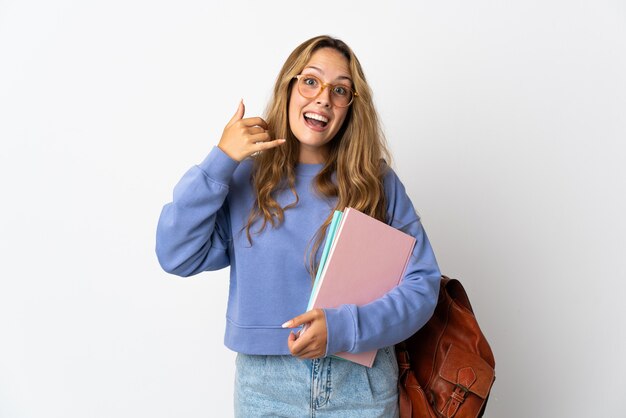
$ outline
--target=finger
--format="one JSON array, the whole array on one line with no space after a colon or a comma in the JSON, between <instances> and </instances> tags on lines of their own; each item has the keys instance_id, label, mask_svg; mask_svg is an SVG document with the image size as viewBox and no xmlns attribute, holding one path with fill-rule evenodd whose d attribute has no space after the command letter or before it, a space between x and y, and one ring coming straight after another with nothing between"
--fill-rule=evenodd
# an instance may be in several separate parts
<instances>
[{"instance_id":1,"label":"finger","mask_svg":"<svg viewBox=\"0 0 626 418\"><path fill-rule=\"evenodd\" d=\"M288 347L293 356L294 354L296 350L295 344L298 338L297 335L292 332L290 332L287 343L288 343Z\"/></svg>"},{"instance_id":2,"label":"finger","mask_svg":"<svg viewBox=\"0 0 626 418\"><path fill-rule=\"evenodd\" d=\"M289 349L291 353L294 357L303 358L308 358L310 359L322 357L326 354L326 349L319 344L314 343L310 343L305 345L298 345L294 342L290 345Z\"/></svg>"},{"instance_id":3,"label":"finger","mask_svg":"<svg viewBox=\"0 0 626 418\"><path fill-rule=\"evenodd\" d=\"M291 352L295 355L305 349L309 343L309 339L305 339L300 330L296 331L292 330L289 335L288 340L288 345Z\"/></svg>"},{"instance_id":4,"label":"finger","mask_svg":"<svg viewBox=\"0 0 626 418\"><path fill-rule=\"evenodd\" d=\"M248 133L253 135L256 134L263 133L267 132L267 130L259 126L255 126L247 128L248 132Z\"/></svg>"},{"instance_id":5,"label":"finger","mask_svg":"<svg viewBox=\"0 0 626 418\"><path fill-rule=\"evenodd\" d=\"M245 113L245 106L243 102L243 99L241 99L238 106L237 110L233 116L228 123L227 126L229 126L233 125L237 121L242 119Z\"/></svg>"},{"instance_id":6,"label":"finger","mask_svg":"<svg viewBox=\"0 0 626 418\"><path fill-rule=\"evenodd\" d=\"M315 320L321 318L323 315L323 311L319 309L313 309L315 310L308 311L286 322L282 327L289 328L293 328ZM281 140L277 140L258 144L259 146L263 146L272 142L279 141Z\"/></svg>"},{"instance_id":7,"label":"finger","mask_svg":"<svg viewBox=\"0 0 626 418\"><path fill-rule=\"evenodd\" d=\"M252 135L248 135L247 139L248 137L249 142L253 143L266 142L272 139L271 138L269 134L270 133L264 132Z\"/></svg>"},{"instance_id":8,"label":"finger","mask_svg":"<svg viewBox=\"0 0 626 418\"><path fill-rule=\"evenodd\" d=\"M300 356L306 353L315 352L320 352L322 344L316 336L314 331L312 329L311 331L299 336L293 333L293 330L290 334L290 338L293 334L293 338L288 339L288 345L291 353L295 356Z\"/></svg>"},{"instance_id":9,"label":"finger","mask_svg":"<svg viewBox=\"0 0 626 418\"><path fill-rule=\"evenodd\" d=\"M257 152L266 150L277 147L284 144L287 141L284 139L278 139L276 140L264 142L259 142L254 145ZM288 328L293 328L291 327L285 327Z\"/></svg>"},{"instance_id":10,"label":"finger","mask_svg":"<svg viewBox=\"0 0 626 418\"><path fill-rule=\"evenodd\" d=\"M301 321L301 319L306 313L291 319L282 324L282 328L294 328L299 326L305 323ZM262 144L257 144L260 145L264 145Z\"/></svg>"},{"instance_id":11,"label":"finger","mask_svg":"<svg viewBox=\"0 0 626 418\"><path fill-rule=\"evenodd\" d=\"M299 347L294 347L293 355L300 358L315 358L323 356L326 353L322 349L319 344L312 343L305 346Z\"/></svg>"},{"instance_id":12,"label":"finger","mask_svg":"<svg viewBox=\"0 0 626 418\"><path fill-rule=\"evenodd\" d=\"M307 348L305 344L292 333L290 333L291 344L288 339L288 346L290 351L292 355L297 357L301 355Z\"/></svg>"},{"instance_id":13,"label":"finger","mask_svg":"<svg viewBox=\"0 0 626 418\"><path fill-rule=\"evenodd\" d=\"M259 117L252 117L248 118L242 119L242 124L245 126L249 127L258 126L263 128L264 129L268 129L268 125L267 123L263 118Z\"/></svg>"},{"instance_id":14,"label":"finger","mask_svg":"<svg viewBox=\"0 0 626 418\"><path fill-rule=\"evenodd\" d=\"M316 350L310 350L303 352L296 356L297 357L301 359L314 359L318 358L323 357L325 353L320 352L322 351Z\"/></svg>"}]
</instances>

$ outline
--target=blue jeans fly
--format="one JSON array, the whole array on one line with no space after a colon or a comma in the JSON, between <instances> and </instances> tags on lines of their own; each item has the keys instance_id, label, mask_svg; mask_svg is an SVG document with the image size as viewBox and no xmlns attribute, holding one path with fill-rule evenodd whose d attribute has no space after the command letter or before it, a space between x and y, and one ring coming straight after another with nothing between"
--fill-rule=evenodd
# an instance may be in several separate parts
<instances>
[{"instance_id":1,"label":"blue jeans fly","mask_svg":"<svg viewBox=\"0 0 626 418\"><path fill-rule=\"evenodd\" d=\"M235 416L242 418L265 417L313 418L336 417L348 418L353 417L365 418L376 417L393 418L398 416L398 394L397 390L398 368L393 347L388 347L379 350L372 368L368 368L346 360L330 357L311 360L301 360L291 356L237 355L234 398Z\"/></svg>"}]
</instances>

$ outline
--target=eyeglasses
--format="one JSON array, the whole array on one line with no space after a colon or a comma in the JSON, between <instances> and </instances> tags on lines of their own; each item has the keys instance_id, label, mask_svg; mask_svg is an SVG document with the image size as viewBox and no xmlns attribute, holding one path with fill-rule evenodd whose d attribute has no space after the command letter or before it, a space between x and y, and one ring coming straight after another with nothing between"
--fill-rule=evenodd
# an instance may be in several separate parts
<instances>
[{"instance_id":1,"label":"eyeglasses","mask_svg":"<svg viewBox=\"0 0 626 418\"><path fill-rule=\"evenodd\" d=\"M319 78L309 74L301 74L294 77L297 81L298 92L304 97L311 99L317 98L326 87L330 87L330 99L333 105L340 107L348 107L353 102L354 97L358 97L358 93L352 90L349 86L340 84L334 85L322 82Z\"/></svg>"}]
</instances>

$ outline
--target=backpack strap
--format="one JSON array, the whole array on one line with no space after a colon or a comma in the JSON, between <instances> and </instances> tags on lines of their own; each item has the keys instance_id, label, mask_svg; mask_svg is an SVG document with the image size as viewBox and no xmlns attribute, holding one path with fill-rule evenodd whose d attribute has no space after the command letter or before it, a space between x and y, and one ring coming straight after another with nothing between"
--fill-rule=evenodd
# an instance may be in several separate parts
<instances>
[{"instance_id":1,"label":"backpack strap","mask_svg":"<svg viewBox=\"0 0 626 418\"><path fill-rule=\"evenodd\" d=\"M462 285L459 281L455 279L451 279L446 276L442 276L442 287L444 287L451 298L458 304L469 310L469 311L473 313L472 307L466 292Z\"/></svg>"},{"instance_id":2,"label":"backpack strap","mask_svg":"<svg viewBox=\"0 0 626 418\"><path fill-rule=\"evenodd\" d=\"M411 374L409 354L405 342L397 343L395 347L397 360L399 371L398 385L399 393L399 407L407 417L412 417L412 402L407 390L407 385L411 384L409 377Z\"/></svg>"}]
</instances>

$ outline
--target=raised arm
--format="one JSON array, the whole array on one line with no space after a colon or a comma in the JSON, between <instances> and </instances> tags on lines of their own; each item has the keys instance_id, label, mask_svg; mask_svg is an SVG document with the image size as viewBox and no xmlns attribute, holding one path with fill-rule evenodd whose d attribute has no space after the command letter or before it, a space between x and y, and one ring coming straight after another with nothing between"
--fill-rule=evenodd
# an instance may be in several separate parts
<instances>
[{"instance_id":1,"label":"raised arm","mask_svg":"<svg viewBox=\"0 0 626 418\"><path fill-rule=\"evenodd\" d=\"M215 147L202 163L193 167L186 173L175 187L172 201L164 206L158 222L156 241L156 251L159 262L165 271L181 276L189 276L207 270L216 270L229 265L228 248L231 238L228 211L226 200L229 189L228 184L238 164L219 149Z\"/></svg>"},{"instance_id":2,"label":"raised arm","mask_svg":"<svg viewBox=\"0 0 626 418\"><path fill-rule=\"evenodd\" d=\"M235 113L224 129L219 143L201 164L190 169L175 187L172 202L164 206L158 223L157 232L156 252L162 268L168 272L182 276L189 276L205 270L215 270L229 265L228 249L231 239L230 223L227 202L230 182L234 172L240 162L254 153L284 144L283 139L271 140L267 130L267 123L260 117L244 118L245 108L242 100Z\"/></svg>"}]
</instances>

